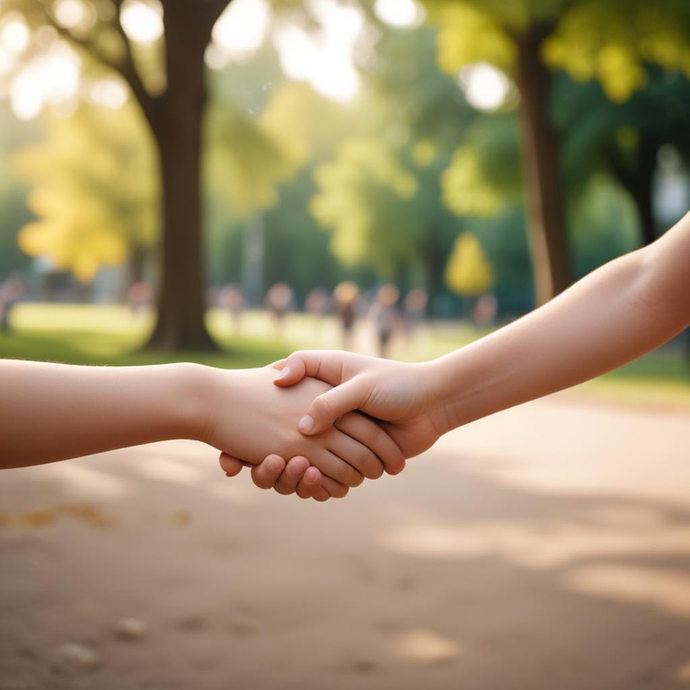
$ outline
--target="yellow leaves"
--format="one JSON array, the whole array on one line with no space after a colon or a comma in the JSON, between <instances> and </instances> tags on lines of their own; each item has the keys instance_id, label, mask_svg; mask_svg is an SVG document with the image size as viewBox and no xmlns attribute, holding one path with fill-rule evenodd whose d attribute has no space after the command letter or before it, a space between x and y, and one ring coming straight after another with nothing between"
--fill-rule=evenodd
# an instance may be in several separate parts
<instances>
[{"instance_id":1,"label":"yellow leaves","mask_svg":"<svg viewBox=\"0 0 690 690\"><path fill-rule=\"evenodd\" d=\"M380 138L365 137L346 140L340 147L336 159L317 168L313 177L320 191L310 201L310 211L319 224L332 231L332 251L345 264L363 263L375 266L384 272L391 273L397 260L413 260L420 227L413 204L406 203L417 194L418 186L416 178L400 161L396 149Z\"/></svg>"},{"instance_id":2,"label":"yellow leaves","mask_svg":"<svg viewBox=\"0 0 690 690\"><path fill-rule=\"evenodd\" d=\"M478 296L488 291L494 283L493 268L475 235L467 231L459 236L456 241L445 272L446 283L451 290L460 295L471 297Z\"/></svg>"},{"instance_id":3,"label":"yellow leaves","mask_svg":"<svg viewBox=\"0 0 690 690\"><path fill-rule=\"evenodd\" d=\"M428 139L424 139L415 144L412 150L412 158L417 165L421 167L427 167L431 165L438 156L438 148L434 142Z\"/></svg>"},{"instance_id":4,"label":"yellow leaves","mask_svg":"<svg viewBox=\"0 0 690 690\"><path fill-rule=\"evenodd\" d=\"M212 106L209 115L209 152L208 156L209 176L212 186L236 217L247 217L258 208L269 208L277 202L276 185L280 182L289 179L304 161L304 152L298 147L292 146L289 139L270 129L264 122L255 120L229 105Z\"/></svg>"},{"instance_id":5,"label":"yellow leaves","mask_svg":"<svg viewBox=\"0 0 690 690\"><path fill-rule=\"evenodd\" d=\"M76 278L84 282L93 279L100 268L106 265L117 265L123 262L127 253L127 246L122 237L115 232L102 230L96 235L87 227L76 228L72 225L56 222L43 221L31 223L22 228L18 237L19 247L26 253L32 256L49 255L57 268L72 271Z\"/></svg>"},{"instance_id":6,"label":"yellow leaves","mask_svg":"<svg viewBox=\"0 0 690 690\"><path fill-rule=\"evenodd\" d=\"M624 102L637 90L643 87L647 80L647 73L636 54L627 47L622 45L611 44L605 46L599 51L596 70L596 74L606 94L611 101L618 103Z\"/></svg>"},{"instance_id":7,"label":"yellow leaves","mask_svg":"<svg viewBox=\"0 0 690 690\"><path fill-rule=\"evenodd\" d=\"M130 245L149 246L155 241L157 232L156 211L157 179L151 141L136 109L128 103L123 109L113 110L81 106L72 118L65 120L46 120L46 142L23 149L13 159L15 174L34 185L26 201L38 220L21 229L18 240L21 250L32 256L48 256L58 268L72 271L79 280L90 281L102 266L119 264L125 261Z\"/></svg>"},{"instance_id":8,"label":"yellow leaves","mask_svg":"<svg viewBox=\"0 0 690 690\"><path fill-rule=\"evenodd\" d=\"M444 4L437 12L440 26L438 37L438 62L441 69L451 74L456 73L463 66L479 62L487 62L508 71L515 60L515 44L499 22L493 16L467 3L461 2Z\"/></svg>"},{"instance_id":9,"label":"yellow leaves","mask_svg":"<svg viewBox=\"0 0 690 690\"><path fill-rule=\"evenodd\" d=\"M504 205L504 195L485 179L477 154L470 147L462 146L455 152L450 166L443 174L441 180L443 192L443 201L450 210L460 216L473 215L483 217L491 217L500 211Z\"/></svg>"},{"instance_id":10,"label":"yellow leaves","mask_svg":"<svg viewBox=\"0 0 690 690\"><path fill-rule=\"evenodd\" d=\"M622 103L647 83L646 63L655 64L668 71L682 71L690 76L690 44L687 28L689 10L674 0L656 0L652 4L646 0L629 0L603 3L598 0L583 0L570 8L562 17L555 32L542 45L543 60L552 67L563 69L575 80L583 82L593 78L599 79L608 98L617 103Z\"/></svg>"},{"instance_id":11,"label":"yellow leaves","mask_svg":"<svg viewBox=\"0 0 690 690\"><path fill-rule=\"evenodd\" d=\"M337 104L319 95L307 84L296 82L287 82L276 91L261 116L261 122L268 132L281 137L289 148L293 157L301 164L331 148L333 139L340 136L342 131L352 132L353 124L347 106Z\"/></svg>"},{"instance_id":12,"label":"yellow leaves","mask_svg":"<svg viewBox=\"0 0 690 690\"><path fill-rule=\"evenodd\" d=\"M401 199L408 200L414 197L417 191L417 180L399 161L394 149L381 138L370 138L356 138L345 141L340 148L336 162L321 165L315 172L315 180L322 189L335 189L342 184L347 184L359 178L368 178L374 183L388 187Z\"/></svg>"}]
</instances>

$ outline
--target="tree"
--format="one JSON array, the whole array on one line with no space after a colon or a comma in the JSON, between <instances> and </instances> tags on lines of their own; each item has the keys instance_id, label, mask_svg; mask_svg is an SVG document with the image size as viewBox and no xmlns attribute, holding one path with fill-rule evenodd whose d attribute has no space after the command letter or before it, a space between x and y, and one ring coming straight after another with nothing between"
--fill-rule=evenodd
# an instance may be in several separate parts
<instances>
[{"instance_id":1,"label":"tree","mask_svg":"<svg viewBox=\"0 0 690 690\"><path fill-rule=\"evenodd\" d=\"M554 120L563 133L563 166L566 172L568 183L576 189L583 187L587 177L598 171L606 171L613 175L636 204L639 221L639 244L647 245L657 237L653 205L654 186L658 153L663 145L670 144L680 152L690 151L690 133L687 124L690 114L690 80L681 74L668 75L656 68L648 68L647 84L621 104L606 97L599 82L577 83L563 75L554 83Z\"/></svg>"},{"instance_id":2,"label":"tree","mask_svg":"<svg viewBox=\"0 0 690 690\"><path fill-rule=\"evenodd\" d=\"M33 27L49 26L93 63L112 71L124 79L139 106L150 129L158 157L161 197L161 253L157 321L147 347L170 351L180 349L208 349L216 347L204 326L204 295L202 259L201 153L202 149L202 126L208 99L205 77L205 54L214 24L228 4L228 0L161 0L163 37L147 51L131 42L122 24L123 0L83 0L85 22L72 26L61 23L56 0L16 0L5 4L20 9Z\"/></svg>"},{"instance_id":3,"label":"tree","mask_svg":"<svg viewBox=\"0 0 690 690\"><path fill-rule=\"evenodd\" d=\"M372 137L347 139L340 147L336 161L321 165L314 174L319 193L311 200L310 208L315 218L325 227L333 230L332 251L345 265L366 264L371 265L384 274L398 279L418 256L417 248L422 229L412 201L418 189L416 178L402 163L395 149L380 138Z\"/></svg>"},{"instance_id":4,"label":"tree","mask_svg":"<svg viewBox=\"0 0 690 690\"><path fill-rule=\"evenodd\" d=\"M425 0L439 26L439 64L453 74L463 66L483 61L491 63L512 76L520 94L519 112L527 216L535 278L535 292L539 304L568 286L571 274L565 228L564 199L559 172L560 141L551 118L551 68L565 69L577 80L599 79L611 100L622 102L645 84L649 62L668 70L689 70L690 8L681 0L661 0L652 4L643 0L600 2L596 0L523 0L509 4L498 0Z\"/></svg>"},{"instance_id":5,"label":"tree","mask_svg":"<svg viewBox=\"0 0 690 690\"><path fill-rule=\"evenodd\" d=\"M520 94L519 113L526 208L533 260L536 298L538 303L543 303L565 288L570 283L571 275L566 241L563 196L559 176L558 159L559 141L549 118L549 73L540 56L541 44L554 28L554 21L566 1L541 2L537 0L514 3L432 0L427 3L440 26L438 45L440 66L453 74L464 66L479 62L488 62L509 73L514 79Z\"/></svg>"}]
</instances>

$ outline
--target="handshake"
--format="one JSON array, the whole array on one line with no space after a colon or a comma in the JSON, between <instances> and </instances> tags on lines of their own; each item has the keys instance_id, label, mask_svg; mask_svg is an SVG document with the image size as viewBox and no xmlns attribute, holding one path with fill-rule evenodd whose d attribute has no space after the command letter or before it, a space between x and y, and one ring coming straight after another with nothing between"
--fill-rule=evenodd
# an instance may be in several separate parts
<instances>
[{"instance_id":1,"label":"handshake","mask_svg":"<svg viewBox=\"0 0 690 690\"><path fill-rule=\"evenodd\" d=\"M253 482L257 487L320 501L344 497L352 487L357 487L366 479L377 479L385 473L398 474L405 468L405 460L425 451L449 428L440 399L431 395L434 379L433 364L407 364L336 351L310 351L297 353L264 369L237 371L206 370L206 374L217 379L215 384L209 381L212 389L220 392L199 439L222 450L219 463L228 476L237 476L244 466L251 467ZM232 420L228 425L229 407Z\"/></svg>"}]
</instances>

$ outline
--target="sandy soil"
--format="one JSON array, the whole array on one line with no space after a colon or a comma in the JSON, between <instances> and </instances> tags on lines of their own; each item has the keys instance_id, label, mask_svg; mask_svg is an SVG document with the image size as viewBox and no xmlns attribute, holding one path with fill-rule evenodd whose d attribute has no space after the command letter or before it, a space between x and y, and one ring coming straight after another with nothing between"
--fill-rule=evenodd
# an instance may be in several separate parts
<instances>
[{"instance_id":1,"label":"sandy soil","mask_svg":"<svg viewBox=\"0 0 690 690\"><path fill-rule=\"evenodd\" d=\"M690 419L685 415L594 407L557 397L518 408L449 435L401 476L366 485L343 501L322 506L255 490L246 478L230 481L219 472L213 450L190 443L167 443L0 475L0 690L103 689L181 690L266 689L473 689L492 690L690 688Z\"/></svg>"}]
</instances>

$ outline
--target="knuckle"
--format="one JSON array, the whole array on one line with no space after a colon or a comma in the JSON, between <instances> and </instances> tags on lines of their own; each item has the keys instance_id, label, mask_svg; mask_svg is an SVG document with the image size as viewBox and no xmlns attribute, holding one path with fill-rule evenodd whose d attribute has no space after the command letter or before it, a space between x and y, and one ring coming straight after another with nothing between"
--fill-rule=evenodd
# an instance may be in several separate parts
<instances>
[{"instance_id":1,"label":"knuckle","mask_svg":"<svg viewBox=\"0 0 690 690\"><path fill-rule=\"evenodd\" d=\"M330 404L327 399L322 397L318 397L313 401L312 408L313 412L320 416L325 417L330 416L332 409Z\"/></svg>"},{"instance_id":2,"label":"knuckle","mask_svg":"<svg viewBox=\"0 0 690 690\"><path fill-rule=\"evenodd\" d=\"M362 448L360 452L360 467L362 468L362 472L366 478L373 479L380 477L383 472L383 468L378 458L373 452L366 448Z\"/></svg>"}]
</instances>

